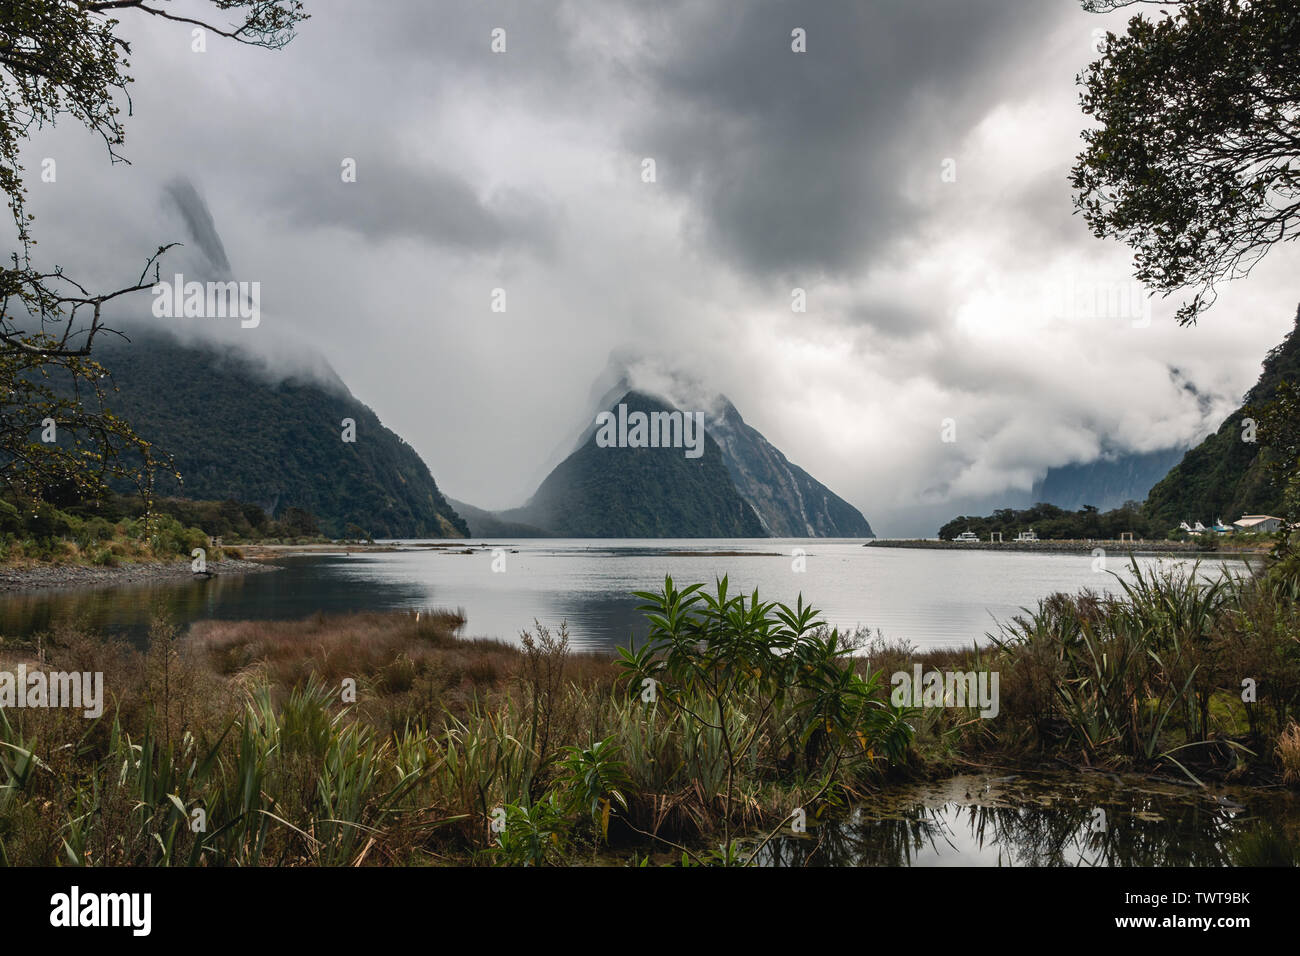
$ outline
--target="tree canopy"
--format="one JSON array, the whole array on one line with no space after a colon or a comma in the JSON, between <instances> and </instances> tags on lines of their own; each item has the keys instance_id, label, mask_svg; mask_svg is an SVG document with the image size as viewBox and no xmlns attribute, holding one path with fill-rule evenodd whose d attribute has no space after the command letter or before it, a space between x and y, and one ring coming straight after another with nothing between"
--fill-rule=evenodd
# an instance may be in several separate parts
<instances>
[{"instance_id":1,"label":"tree canopy","mask_svg":"<svg viewBox=\"0 0 1300 956\"><path fill-rule=\"evenodd\" d=\"M1159 18L1133 15L1124 34L1107 33L1102 55L1080 78L1082 110L1100 125L1083 131L1084 146L1071 173L1076 206L1098 238L1119 238L1133 248L1135 276L1157 293L1190 295L1177 312L1180 324L1190 324L1213 303L1218 282L1245 276L1274 245L1295 238L1300 216L1300 5L1293 0L1192 0L1170 14L1162 4ZM1087 0L1084 8L1099 11L1137 5L1132 0Z\"/></svg>"},{"instance_id":2,"label":"tree canopy","mask_svg":"<svg viewBox=\"0 0 1300 956\"><path fill-rule=\"evenodd\" d=\"M301 0L208 0L190 8L215 16L213 20L174 13L168 0L0 0L0 183L14 223L8 265L0 266L0 486L21 497L43 498L52 488L76 487L83 494L102 493L106 477L132 475L147 485L153 462L149 446L104 407L110 381L105 370L90 357L97 335L114 332L105 325L104 306L113 300L150 287L157 279L159 259L170 246L164 245L145 257L144 269L129 284L112 291L91 291L56 265L37 265L31 214L27 210L21 150L35 132L69 118L102 138L111 162L123 161L122 102L129 108L129 43L119 35L120 14L152 16L202 29L237 42L278 50L292 38L296 24L306 18ZM55 393L44 383L53 369L69 373L79 385L72 397Z\"/></svg>"},{"instance_id":3,"label":"tree canopy","mask_svg":"<svg viewBox=\"0 0 1300 956\"><path fill-rule=\"evenodd\" d=\"M970 531L987 541L991 533L1000 532L1006 541L1012 541L1018 533L1032 528L1040 540L1116 540L1124 533L1133 532L1137 538L1163 539L1170 529L1150 520L1142 513L1139 503L1130 501L1120 508L1103 513L1093 505L1086 505L1077 512L1071 512L1049 503L1040 502L1027 509L1000 509L987 516L959 516L945 523L937 532L940 540L953 540L961 533Z\"/></svg>"}]
</instances>

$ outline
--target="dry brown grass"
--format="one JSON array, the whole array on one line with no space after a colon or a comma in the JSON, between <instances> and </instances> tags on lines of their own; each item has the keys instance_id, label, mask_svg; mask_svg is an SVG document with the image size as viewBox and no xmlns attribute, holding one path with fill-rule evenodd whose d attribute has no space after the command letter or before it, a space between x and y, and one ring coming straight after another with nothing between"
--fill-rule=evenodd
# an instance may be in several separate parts
<instances>
[{"instance_id":1,"label":"dry brown grass","mask_svg":"<svg viewBox=\"0 0 1300 956\"><path fill-rule=\"evenodd\" d=\"M456 610L373 612L331 616L317 615L298 621L205 621L195 623L183 641L187 654L207 669L240 685L265 680L281 694L303 687L313 674L327 685L341 688L345 679L356 681L358 710L381 728L398 729L410 720L433 721L448 712L461 717L474 702L505 692L534 676L529 672L538 665L536 657L518 646L494 639L466 639L458 635L465 618ZM616 674L612 657L595 653L567 654L564 678L583 686L612 685Z\"/></svg>"},{"instance_id":2,"label":"dry brown grass","mask_svg":"<svg viewBox=\"0 0 1300 956\"><path fill-rule=\"evenodd\" d=\"M184 641L218 673L236 677L254 666L274 682L290 687L299 685L311 671L331 682L345 677L374 676L403 654L420 658L457 642L456 632L463 624L463 618L455 612L437 611L400 614L364 613L336 616L315 615L298 621L202 621L194 623Z\"/></svg>"},{"instance_id":3,"label":"dry brown grass","mask_svg":"<svg viewBox=\"0 0 1300 956\"><path fill-rule=\"evenodd\" d=\"M1281 764L1283 773L1282 778L1284 783L1295 785L1300 783L1300 725L1293 721L1279 736L1276 748L1276 754Z\"/></svg>"},{"instance_id":4,"label":"dry brown grass","mask_svg":"<svg viewBox=\"0 0 1300 956\"><path fill-rule=\"evenodd\" d=\"M77 748L102 746L116 716L124 727L135 728L150 720L166 744L177 742L188 732L200 733L220 727L239 706L239 688L194 660L176 637L176 630L162 621L153 625L149 650L143 653L123 640L105 637L74 623L62 623L32 646L0 652L0 668L12 671L20 662L35 670L103 673L103 718L89 723L78 708L26 708L10 712L9 720L37 744L36 755L54 771L73 761Z\"/></svg>"}]
</instances>

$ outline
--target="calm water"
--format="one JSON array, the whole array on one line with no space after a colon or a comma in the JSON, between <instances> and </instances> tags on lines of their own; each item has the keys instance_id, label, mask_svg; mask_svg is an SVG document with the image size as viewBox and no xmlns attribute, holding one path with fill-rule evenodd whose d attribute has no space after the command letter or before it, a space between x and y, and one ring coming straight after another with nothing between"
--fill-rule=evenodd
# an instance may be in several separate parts
<instances>
[{"instance_id":1,"label":"calm water","mask_svg":"<svg viewBox=\"0 0 1300 956\"><path fill-rule=\"evenodd\" d=\"M1210 787L1205 790L1133 776L1073 773L994 777L987 775L960 776L935 783L893 788L855 809L848 819L819 826L810 823L806 834L780 836L760 852L759 861L768 866L828 865L917 866L1294 866L1300 863L1300 801L1290 792Z\"/></svg>"},{"instance_id":2,"label":"calm water","mask_svg":"<svg viewBox=\"0 0 1300 956\"><path fill-rule=\"evenodd\" d=\"M842 628L867 627L921 646L954 645L979 640L1020 609L1056 591L1117 590L1113 574L1096 570L1091 555L1053 555L1010 552L917 550L864 547L860 541L767 539L693 540L539 540L520 542L476 541L466 546L385 553L303 556L280 559L284 571L169 584L13 594L0 597L0 635L21 638L50 627L57 618L78 617L94 628L142 639L151 616L160 609L182 624L201 619L299 618L313 613L439 607L462 608L468 619L464 634L514 639L536 619L553 628L566 621L576 647L614 647L644 633L632 590L656 589L669 573L679 585L729 575L733 588L758 589L761 597L792 602L800 593L823 612L824 620ZM1138 558L1140 564L1192 565L1187 559ZM1126 561L1116 554L1108 560L1108 571L1126 573ZM794 549L803 549L805 570L795 571ZM1217 565L1202 564L1205 573L1219 573Z\"/></svg>"}]
</instances>

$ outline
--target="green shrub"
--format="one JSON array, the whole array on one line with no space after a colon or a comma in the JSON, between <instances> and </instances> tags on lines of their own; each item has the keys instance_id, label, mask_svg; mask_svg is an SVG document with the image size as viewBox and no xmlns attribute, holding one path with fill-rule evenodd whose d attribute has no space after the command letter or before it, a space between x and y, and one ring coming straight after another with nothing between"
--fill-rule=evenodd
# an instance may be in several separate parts
<instances>
[{"instance_id":1,"label":"green shrub","mask_svg":"<svg viewBox=\"0 0 1300 956\"><path fill-rule=\"evenodd\" d=\"M906 709L894 707L881 690L880 671L860 676L849 641L820 621L818 612L800 601L794 606L761 601L756 591L750 596L729 594L727 578L721 579L712 595L697 584L678 590L668 576L660 592L637 592L651 629L642 647L618 651L631 694L645 700L648 691L659 708L681 716L681 744L686 780L705 801L701 811L718 812L724 828L724 844L731 858L730 826L746 817L737 791L743 779L756 784L763 776L816 782L814 798L835 800L852 791L857 780L875 774L878 765L904 762L913 732Z\"/></svg>"},{"instance_id":2,"label":"green shrub","mask_svg":"<svg viewBox=\"0 0 1300 956\"><path fill-rule=\"evenodd\" d=\"M9 533L18 533L23 529L23 525L19 510L16 506L7 501L0 500L0 532Z\"/></svg>"}]
</instances>

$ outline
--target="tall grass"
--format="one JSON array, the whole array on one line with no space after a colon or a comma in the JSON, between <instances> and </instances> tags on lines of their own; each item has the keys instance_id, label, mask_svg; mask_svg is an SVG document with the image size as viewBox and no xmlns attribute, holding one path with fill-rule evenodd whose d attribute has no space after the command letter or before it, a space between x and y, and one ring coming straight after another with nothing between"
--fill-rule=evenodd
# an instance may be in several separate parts
<instances>
[{"instance_id":1,"label":"tall grass","mask_svg":"<svg viewBox=\"0 0 1300 956\"><path fill-rule=\"evenodd\" d=\"M1246 700L1244 681L1272 690L1286 687L1300 663L1293 641L1280 640L1277 627L1269 627L1264 653L1256 644L1260 624L1283 614L1291 621L1292 601L1266 579L1227 575L1207 581L1196 568L1143 568L1133 562L1127 577L1117 575L1121 593L1104 599L1087 592L1077 596L1055 595L1004 624L993 640L1002 657L1010 716L1032 724L1040 744L1075 753L1088 762L1167 763L1192 776L1188 762L1212 763L1216 757L1236 762L1251 753L1246 744L1260 745L1267 721L1260 721L1259 698ZM1231 722L1239 715L1246 717L1253 739L1239 740ZM1277 718L1289 713L1294 694L1283 690ZM1277 694L1268 695L1269 704L1278 705Z\"/></svg>"},{"instance_id":2,"label":"tall grass","mask_svg":"<svg viewBox=\"0 0 1300 956\"><path fill-rule=\"evenodd\" d=\"M0 710L0 862L15 864L213 866L468 863L554 864L615 850L667 849L686 862L752 863L798 809L812 819L868 799L889 776L958 761L1020 762L1047 759L1098 765L1181 769L1190 775L1241 773L1300 785L1298 587L1278 574L1215 581L1135 568L1114 595L1053 595L1004 624L991 647L929 652L830 630L802 600L789 606L730 591L724 578L713 590L673 584L641 594L651 639L616 659L571 651L565 631L536 627L519 646L463 640L455 612L315 617L296 622L204 622L183 635L160 623L145 654L73 629L45 636L29 666L104 672L113 699L97 721L61 710ZM943 669L1000 671L1003 700L998 718L979 721L966 710L894 708L881 676L917 661ZM1243 700L1243 677L1253 681L1258 695Z\"/></svg>"}]
</instances>

